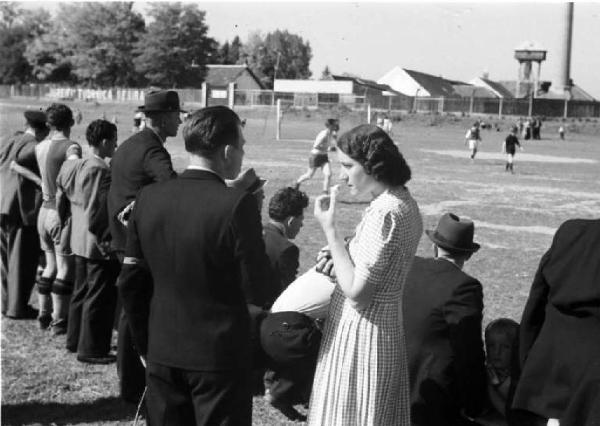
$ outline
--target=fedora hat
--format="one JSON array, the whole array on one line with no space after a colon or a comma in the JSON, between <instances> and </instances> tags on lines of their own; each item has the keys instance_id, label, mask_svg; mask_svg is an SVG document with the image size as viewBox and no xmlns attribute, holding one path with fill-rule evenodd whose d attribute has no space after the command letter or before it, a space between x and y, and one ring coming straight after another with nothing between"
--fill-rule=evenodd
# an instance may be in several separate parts
<instances>
[{"instance_id":1,"label":"fedora hat","mask_svg":"<svg viewBox=\"0 0 600 426\"><path fill-rule=\"evenodd\" d=\"M253 168L249 168L238 176L235 180L226 180L227 185L234 188L241 189L250 193L254 193L258 191L263 188L268 181L265 179L259 178Z\"/></svg>"},{"instance_id":2,"label":"fedora hat","mask_svg":"<svg viewBox=\"0 0 600 426\"><path fill-rule=\"evenodd\" d=\"M144 105L138 107L138 110L142 112L187 112L181 109L179 97L177 92L173 90L154 90L146 93L144 100Z\"/></svg>"},{"instance_id":3,"label":"fedora hat","mask_svg":"<svg viewBox=\"0 0 600 426\"><path fill-rule=\"evenodd\" d=\"M47 116L43 111L35 110L27 110L24 112L24 116L28 124L36 128L41 128L46 127Z\"/></svg>"},{"instance_id":4,"label":"fedora hat","mask_svg":"<svg viewBox=\"0 0 600 426\"><path fill-rule=\"evenodd\" d=\"M474 231L474 224L471 220L458 218L455 214L447 213L441 217L435 230L425 230L427 236L438 246L445 249L462 252L476 252L481 246L473 241Z\"/></svg>"}]
</instances>

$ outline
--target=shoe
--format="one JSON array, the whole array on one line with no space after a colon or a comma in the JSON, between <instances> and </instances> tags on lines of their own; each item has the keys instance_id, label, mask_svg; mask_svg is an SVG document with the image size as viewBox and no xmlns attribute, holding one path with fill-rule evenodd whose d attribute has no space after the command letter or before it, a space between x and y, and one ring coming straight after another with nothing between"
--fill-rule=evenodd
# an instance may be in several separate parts
<instances>
[{"instance_id":1,"label":"shoe","mask_svg":"<svg viewBox=\"0 0 600 426\"><path fill-rule=\"evenodd\" d=\"M273 407L282 413L287 419L294 421L306 421L308 417L298 412L292 405L284 403L273 398L269 396L267 399L272 407Z\"/></svg>"},{"instance_id":2,"label":"shoe","mask_svg":"<svg viewBox=\"0 0 600 426\"><path fill-rule=\"evenodd\" d=\"M18 320L23 320L34 319L38 318L39 312L31 306L27 305L19 315L6 315L8 318Z\"/></svg>"},{"instance_id":3,"label":"shoe","mask_svg":"<svg viewBox=\"0 0 600 426\"><path fill-rule=\"evenodd\" d=\"M67 332L67 325L68 323L66 319L61 319L59 320L51 321L50 328L53 336L57 336L66 334Z\"/></svg>"},{"instance_id":4,"label":"shoe","mask_svg":"<svg viewBox=\"0 0 600 426\"><path fill-rule=\"evenodd\" d=\"M52 321L52 319L51 314L43 314L37 318L39 325L40 329L44 330L48 329Z\"/></svg>"},{"instance_id":5,"label":"shoe","mask_svg":"<svg viewBox=\"0 0 600 426\"><path fill-rule=\"evenodd\" d=\"M110 364L116 361L116 356L110 354L108 355L95 357L97 356L86 356L78 355L77 358L78 361L83 363L96 364Z\"/></svg>"}]
</instances>

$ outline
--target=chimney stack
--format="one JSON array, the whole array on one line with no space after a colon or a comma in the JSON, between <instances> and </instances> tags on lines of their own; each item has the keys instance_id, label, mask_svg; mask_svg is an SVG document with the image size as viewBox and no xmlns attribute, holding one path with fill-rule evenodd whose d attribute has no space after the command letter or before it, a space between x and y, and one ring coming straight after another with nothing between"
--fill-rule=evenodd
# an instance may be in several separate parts
<instances>
[{"instance_id":1,"label":"chimney stack","mask_svg":"<svg viewBox=\"0 0 600 426\"><path fill-rule=\"evenodd\" d=\"M552 85L551 90L561 94L567 95L570 93L571 85L570 67L571 59L572 38L573 16L574 2L568 2L563 5L563 28L560 49L558 55L560 63L559 64L559 70L555 81Z\"/></svg>"}]
</instances>

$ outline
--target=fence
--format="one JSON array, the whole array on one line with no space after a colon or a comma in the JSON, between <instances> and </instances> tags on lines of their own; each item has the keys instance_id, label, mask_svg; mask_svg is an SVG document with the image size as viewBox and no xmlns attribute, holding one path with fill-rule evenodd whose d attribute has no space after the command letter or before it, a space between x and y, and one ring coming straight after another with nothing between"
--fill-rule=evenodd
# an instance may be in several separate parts
<instances>
[{"instance_id":1,"label":"fence","mask_svg":"<svg viewBox=\"0 0 600 426\"><path fill-rule=\"evenodd\" d=\"M399 96L383 96L376 94L361 96L349 94L297 93L275 92L268 90L234 90L231 102L234 107L274 106L279 98L287 106L295 108L304 108L339 107L353 109L361 109L368 103L373 110L392 112L396 111L438 114L448 113L497 115L563 117L600 117L600 102L541 98L531 99L465 98L434 98ZM143 102L146 89L121 88L99 89L66 87L47 84L29 84L27 85L0 85L0 97L25 97L104 102L125 102L138 103ZM177 89L181 100L186 104L197 104L203 107L208 102L202 89Z\"/></svg>"}]
</instances>

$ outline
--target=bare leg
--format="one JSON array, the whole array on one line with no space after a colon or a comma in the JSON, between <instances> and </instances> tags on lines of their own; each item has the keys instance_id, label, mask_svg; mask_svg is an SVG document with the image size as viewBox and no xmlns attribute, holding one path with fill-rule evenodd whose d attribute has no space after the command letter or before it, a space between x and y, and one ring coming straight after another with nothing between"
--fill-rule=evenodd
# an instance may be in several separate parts
<instances>
[{"instance_id":1,"label":"bare leg","mask_svg":"<svg viewBox=\"0 0 600 426\"><path fill-rule=\"evenodd\" d=\"M298 178L297 183L298 185L312 178L317 169L315 168L309 168L307 172Z\"/></svg>"},{"instance_id":2,"label":"bare leg","mask_svg":"<svg viewBox=\"0 0 600 426\"><path fill-rule=\"evenodd\" d=\"M323 170L324 177L323 186L323 192L328 192L330 184L331 176L331 168L329 162L328 162L323 165L322 171Z\"/></svg>"},{"instance_id":3,"label":"bare leg","mask_svg":"<svg viewBox=\"0 0 600 426\"><path fill-rule=\"evenodd\" d=\"M65 284L69 283L71 287L70 291L66 289L61 289L61 291L54 291L54 287L52 292L53 316L54 321L64 320L67 319L73 283L72 278L72 270L73 272L72 264L73 260L72 256L56 255L57 271L55 282L55 286L60 283Z\"/></svg>"}]
</instances>

